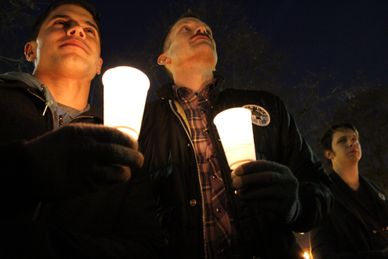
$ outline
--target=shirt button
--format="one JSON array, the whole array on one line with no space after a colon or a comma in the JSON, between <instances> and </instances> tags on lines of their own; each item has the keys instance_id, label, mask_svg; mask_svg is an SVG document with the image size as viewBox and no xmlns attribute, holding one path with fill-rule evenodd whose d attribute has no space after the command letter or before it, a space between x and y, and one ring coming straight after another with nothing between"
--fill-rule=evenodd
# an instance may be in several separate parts
<instances>
[{"instance_id":1,"label":"shirt button","mask_svg":"<svg viewBox=\"0 0 388 259\"><path fill-rule=\"evenodd\" d=\"M197 204L197 200L195 199L191 199L189 202L189 203L191 207L195 207Z\"/></svg>"},{"instance_id":2,"label":"shirt button","mask_svg":"<svg viewBox=\"0 0 388 259\"><path fill-rule=\"evenodd\" d=\"M58 122L59 122L59 126L62 126L63 122L63 116L61 115L59 115Z\"/></svg>"},{"instance_id":3,"label":"shirt button","mask_svg":"<svg viewBox=\"0 0 388 259\"><path fill-rule=\"evenodd\" d=\"M223 212L222 211L222 209L220 208L216 208L216 212L219 213Z\"/></svg>"},{"instance_id":4,"label":"shirt button","mask_svg":"<svg viewBox=\"0 0 388 259\"><path fill-rule=\"evenodd\" d=\"M215 180L217 177L213 174L211 177L212 180Z\"/></svg>"},{"instance_id":5,"label":"shirt button","mask_svg":"<svg viewBox=\"0 0 388 259\"><path fill-rule=\"evenodd\" d=\"M214 155L212 155L206 159L209 161L213 159L216 159L216 156Z\"/></svg>"},{"instance_id":6,"label":"shirt button","mask_svg":"<svg viewBox=\"0 0 388 259\"><path fill-rule=\"evenodd\" d=\"M376 230L372 230L372 233L375 234L378 232Z\"/></svg>"}]
</instances>

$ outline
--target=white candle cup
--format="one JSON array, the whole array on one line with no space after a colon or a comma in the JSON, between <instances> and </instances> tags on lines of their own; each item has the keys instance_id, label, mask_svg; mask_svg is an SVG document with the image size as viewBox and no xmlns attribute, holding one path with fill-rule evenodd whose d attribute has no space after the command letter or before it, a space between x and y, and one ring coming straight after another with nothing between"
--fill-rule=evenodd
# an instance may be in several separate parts
<instances>
[{"instance_id":1,"label":"white candle cup","mask_svg":"<svg viewBox=\"0 0 388 259\"><path fill-rule=\"evenodd\" d=\"M119 66L107 70L103 75L102 80L104 87L104 125L116 128L129 135L136 140L138 139L146 100L150 82L147 76L141 71L135 68L126 66Z\"/></svg>"},{"instance_id":2,"label":"white candle cup","mask_svg":"<svg viewBox=\"0 0 388 259\"><path fill-rule=\"evenodd\" d=\"M239 107L237 108L231 108L223 111L216 115L214 119L214 124L216 125L227 160L231 170L235 170L238 166L248 162L256 160L255 148L253 134L251 111L246 108Z\"/></svg>"}]
</instances>

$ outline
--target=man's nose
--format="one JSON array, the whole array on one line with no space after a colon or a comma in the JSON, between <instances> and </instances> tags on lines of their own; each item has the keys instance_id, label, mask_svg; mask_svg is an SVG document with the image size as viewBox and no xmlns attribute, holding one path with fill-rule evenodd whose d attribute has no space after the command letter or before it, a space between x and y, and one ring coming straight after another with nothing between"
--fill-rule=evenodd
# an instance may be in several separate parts
<instances>
[{"instance_id":1,"label":"man's nose","mask_svg":"<svg viewBox=\"0 0 388 259\"><path fill-rule=\"evenodd\" d=\"M84 39L85 37L86 36L84 31L82 27L78 25L74 25L72 26L67 30L67 34L68 36L72 36L75 37L73 36L79 37Z\"/></svg>"},{"instance_id":2,"label":"man's nose","mask_svg":"<svg viewBox=\"0 0 388 259\"><path fill-rule=\"evenodd\" d=\"M349 143L349 146L352 147L357 144L358 144L358 140L356 139L351 139Z\"/></svg>"},{"instance_id":3,"label":"man's nose","mask_svg":"<svg viewBox=\"0 0 388 259\"><path fill-rule=\"evenodd\" d=\"M196 30L196 34L200 33L209 35L209 33L206 27L207 26L201 25L199 26L198 26Z\"/></svg>"}]
</instances>

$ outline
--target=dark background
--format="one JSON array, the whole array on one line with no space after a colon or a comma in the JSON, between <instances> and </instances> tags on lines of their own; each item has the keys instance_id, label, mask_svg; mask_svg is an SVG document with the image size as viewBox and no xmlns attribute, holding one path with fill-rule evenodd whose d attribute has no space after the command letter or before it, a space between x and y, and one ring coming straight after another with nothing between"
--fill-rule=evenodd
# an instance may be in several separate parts
<instances>
[{"instance_id":1,"label":"dark background","mask_svg":"<svg viewBox=\"0 0 388 259\"><path fill-rule=\"evenodd\" d=\"M270 91L280 96L293 114L302 132L314 150L320 154L318 140L325 128L333 122L351 121L359 128L364 156L361 165L361 172L378 181L383 187L388 188L388 92L388 21L388 0L321 0L243 1L221 0L208 1L202 0L194 1L184 0L171 2L146 0L138 1L99 0L94 1L101 13L103 39L102 44L102 53L104 60L104 70L117 65L131 65L143 70L151 79L150 99L155 98L154 90L169 81L162 69L157 66L155 61L160 51L161 43L168 28L175 19L189 9L200 15L213 29L219 54L218 73L225 76L231 86L236 88L259 89ZM29 30L34 16L47 6L50 1L24 0L0 0L0 72L15 70L31 72L32 66L24 61L23 46L29 34ZM102 90L101 75L94 79L90 102L99 109L102 110Z\"/></svg>"},{"instance_id":2,"label":"dark background","mask_svg":"<svg viewBox=\"0 0 388 259\"><path fill-rule=\"evenodd\" d=\"M275 53L281 56L282 67L281 74L284 79L298 81L306 73L334 73L338 80L351 80L358 74L362 74L371 79L386 82L388 78L386 71L388 64L388 0L320 0L316 1L300 0L235 1L228 0L222 1L166 1L146 0L140 1L96 0L91 2L95 3L101 13L103 36L103 55L106 69L119 63L142 63L134 58L141 53L144 61L144 53L157 55L158 51L153 48L155 42L160 43L168 25L187 9L197 11L212 27L216 26L215 36L219 46L221 64L224 59L223 53L228 54L222 43L228 35L247 30L259 34L261 40L265 40ZM25 38L23 38L33 15L43 9L51 1L17 0L0 0L0 27L3 34L0 55L12 58L20 58ZM259 44L252 47L260 48ZM238 26L250 27L244 29Z\"/></svg>"},{"instance_id":3,"label":"dark background","mask_svg":"<svg viewBox=\"0 0 388 259\"><path fill-rule=\"evenodd\" d=\"M202 17L213 29L219 54L218 73L225 76L230 85L236 88L259 89L270 91L280 96L293 114L302 132L314 150L320 154L318 140L325 128L332 123L346 121L352 122L359 128L364 156L361 165L361 172L379 181L382 186L388 189L388 89L388 0L320 0L314 1L302 0L232 1L234 0L194 1L184 0L171 2L146 0L140 1L97 0L93 1L101 12L102 30L102 55L104 59L104 70L117 65L131 65L143 70L151 79L150 99L155 98L154 90L169 80L155 61L160 51L161 43L169 26L183 13L189 9ZM15 70L31 72L32 66L24 61L23 46L28 37L33 18L51 1L25 0L0 0L0 72ZM94 79L90 101L96 107L102 111L102 90L101 75Z\"/></svg>"},{"instance_id":4,"label":"dark background","mask_svg":"<svg viewBox=\"0 0 388 259\"><path fill-rule=\"evenodd\" d=\"M263 39L268 40L272 47L287 60L293 69L282 71L285 77L289 77L291 72L298 74L308 72L316 73L325 70L338 74L339 79L349 80L356 74L361 72L376 79L387 80L388 54L388 2L384 0L365 0L309 1L305 0L263 1L175 1L171 3L164 1L103 1L95 1L103 12L102 16L105 42L104 51L107 67L115 57L123 53L143 51L150 40L158 39L152 35L158 34L161 29L164 33L166 29L158 25L175 19L188 8L205 13L206 19L211 25L231 21L228 27L233 27L239 19L247 19L246 25L251 27L252 32L258 32ZM219 43L225 38L225 31L215 31L215 36ZM229 33L236 33L237 27L229 29ZM217 15L218 11L223 11L225 16ZM223 60L222 54L219 61Z\"/></svg>"},{"instance_id":5,"label":"dark background","mask_svg":"<svg viewBox=\"0 0 388 259\"><path fill-rule=\"evenodd\" d=\"M320 154L318 140L326 127L335 122L351 121L359 128L363 149L363 158L360 164L361 173L373 179L388 191L388 0L297 0L235 1L231 0L197 1L138 1L98 0L94 1L101 13L102 27L102 53L104 60L104 70L117 65L131 65L143 70L151 79L150 99L155 98L154 90L169 80L155 62L159 53L162 40L169 26L176 18L189 9L199 14L212 28L216 39L219 56L217 72L225 76L229 83L235 88L260 89L270 91L280 96L293 114L302 132L316 153ZM0 73L12 70L31 72L32 67L23 59L23 45L28 36L33 17L51 1L25 0L0 0ZM102 110L102 90L101 75L94 79L90 101L96 107ZM302 243L308 241L304 236L299 236Z\"/></svg>"}]
</instances>

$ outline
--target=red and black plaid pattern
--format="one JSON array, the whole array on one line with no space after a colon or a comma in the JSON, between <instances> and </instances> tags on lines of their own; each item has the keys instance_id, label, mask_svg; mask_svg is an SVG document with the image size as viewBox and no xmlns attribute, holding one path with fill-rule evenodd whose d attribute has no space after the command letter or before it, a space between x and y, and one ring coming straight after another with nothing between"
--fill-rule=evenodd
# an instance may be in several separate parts
<instances>
[{"instance_id":1,"label":"red and black plaid pattern","mask_svg":"<svg viewBox=\"0 0 388 259\"><path fill-rule=\"evenodd\" d=\"M207 126L207 120L205 110L208 104L207 96L209 87L207 87L198 93L195 93L189 89L181 87L174 86L175 94L185 113L188 121L191 132L191 137L197 158L199 173L199 178L201 186L204 206L203 219L205 238L205 246L206 254L208 259L217 258L222 258L221 254L224 249L230 245L231 235L232 229L229 216L227 212L227 201L225 189L217 159L214 154L213 144L208 133Z\"/></svg>"}]
</instances>

